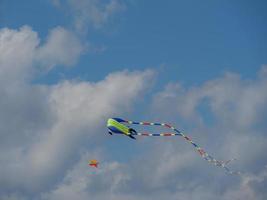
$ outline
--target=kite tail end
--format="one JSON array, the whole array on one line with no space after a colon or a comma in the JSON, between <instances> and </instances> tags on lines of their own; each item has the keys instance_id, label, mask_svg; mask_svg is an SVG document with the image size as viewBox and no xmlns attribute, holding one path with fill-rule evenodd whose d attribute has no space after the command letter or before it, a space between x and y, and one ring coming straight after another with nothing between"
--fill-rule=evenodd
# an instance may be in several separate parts
<instances>
[{"instance_id":1,"label":"kite tail end","mask_svg":"<svg viewBox=\"0 0 267 200\"><path fill-rule=\"evenodd\" d=\"M237 159L234 159L236 158L228 160L222 163L225 165L227 165L231 162Z\"/></svg>"}]
</instances>

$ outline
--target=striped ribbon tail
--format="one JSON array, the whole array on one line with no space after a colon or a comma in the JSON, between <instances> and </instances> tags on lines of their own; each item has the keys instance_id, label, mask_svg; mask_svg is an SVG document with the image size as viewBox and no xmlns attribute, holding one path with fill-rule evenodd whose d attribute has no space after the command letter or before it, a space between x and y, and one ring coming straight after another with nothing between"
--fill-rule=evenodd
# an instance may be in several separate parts
<instances>
[{"instance_id":1,"label":"striped ribbon tail","mask_svg":"<svg viewBox=\"0 0 267 200\"><path fill-rule=\"evenodd\" d=\"M233 159L226 161L221 161L217 160L206 152L205 150L192 141L190 137L187 136L183 133L174 127L168 124L164 123L160 123L144 122L137 122L126 120L125 119L125 123L136 125L155 126L161 126L172 130L174 132L170 133L142 133L138 132L131 135L144 136L152 136L150 137L159 136L165 137L168 136L182 136L185 140L193 145L195 149L200 155L201 157L210 163L216 166L221 167L228 173L231 174L235 175L239 175L242 173L238 171L233 171L229 169L226 165L228 164L235 159Z\"/></svg>"}]
</instances>

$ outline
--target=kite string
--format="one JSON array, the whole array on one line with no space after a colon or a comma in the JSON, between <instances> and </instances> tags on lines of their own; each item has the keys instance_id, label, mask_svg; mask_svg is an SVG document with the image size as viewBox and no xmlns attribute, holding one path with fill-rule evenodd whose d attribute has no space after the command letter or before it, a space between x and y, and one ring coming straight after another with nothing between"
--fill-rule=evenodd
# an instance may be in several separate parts
<instances>
[{"instance_id":1,"label":"kite string","mask_svg":"<svg viewBox=\"0 0 267 200\"><path fill-rule=\"evenodd\" d=\"M201 157L210 163L211 163L217 166L224 168L227 172L231 174L235 174L240 175L240 172L238 171L232 171L226 166L228 163L236 159L232 159L227 161L221 161L217 160L208 154L204 149L199 146L194 142L187 136L183 133L174 127L168 124L164 123L160 123L144 122L136 122L128 120L125 120L125 123L137 125L156 126L162 126L172 130L176 132L177 133L160 133L156 134L148 133L135 133L132 135L147 136L181 136L187 141L192 144Z\"/></svg>"}]
</instances>

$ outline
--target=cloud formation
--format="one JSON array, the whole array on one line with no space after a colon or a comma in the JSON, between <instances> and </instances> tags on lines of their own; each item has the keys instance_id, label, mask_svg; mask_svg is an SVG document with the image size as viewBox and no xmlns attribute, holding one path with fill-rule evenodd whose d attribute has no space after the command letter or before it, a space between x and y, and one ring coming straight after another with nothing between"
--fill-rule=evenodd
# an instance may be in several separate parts
<instances>
[{"instance_id":1,"label":"cloud formation","mask_svg":"<svg viewBox=\"0 0 267 200\"><path fill-rule=\"evenodd\" d=\"M81 44L80 40L71 32L61 27L57 27L53 29L52 29L49 34L47 40L44 45L41 46L38 50L37 54L37 58L41 64L50 68L55 66L57 65L70 66L75 64L82 53L85 47Z\"/></svg>"},{"instance_id":2,"label":"cloud formation","mask_svg":"<svg viewBox=\"0 0 267 200\"><path fill-rule=\"evenodd\" d=\"M66 8L67 12L72 16L74 22L74 26L77 32L87 32L88 27L92 27L97 29L101 27L111 20L115 14L116 14L124 10L125 10L126 6L122 1L116 0L102 1L104 0L68 0L64 1L60 0L52 0L52 3L56 6L60 8L62 7Z\"/></svg>"},{"instance_id":3,"label":"cloud formation","mask_svg":"<svg viewBox=\"0 0 267 200\"><path fill-rule=\"evenodd\" d=\"M144 91L153 75L153 71L131 72L124 71L110 74L103 80L95 83L67 80L54 85L40 85L30 84L34 76L33 71L41 65L48 66L59 64L72 64L78 57L80 50L75 57L68 57L69 49L65 47L65 40L73 41L74 49L76 43L79 50L80 45L73 35L62 28L53 29L44 44L40 46L38 36L30 27L25 26L19 30L5 29L0 30L1 45L0 49L3 53L0 58L1 82L0 93L3 95L0 102L0 109L1 129L0 127L1 147L0 160L1 164L0 187L0 199L38 198L38 194L52 188L64 175L76 161L81 149L89 143L93 143L99 139L97 130L105 125L97 122L116 113L118 114L131 108L133 103L140 93ZM130 82L126 90L124 86L125 82ZM59 38L60 42L54 43L54 38ZM23 53L19 49L24 49Z\"/></svg>"},{"instance_id":4,"label":"cloud formation","mask_svg":"<svg viewBox=\"0 0 267 200\"><path fill-rule=\"evenodd\" d=\"M221 77L206 82L199 86L192 88L188 88L175 84L167 85L166 89L156 94L152 106L154 110L152 114L166 119L177 117L186 123L195 123L192 133L196 141L201 144L211 153L215 152L216 157L227 159L232 155L237 156L238 161L231 166L243 169L244 174L240 177L227 175L222 169L210 165L201 159L197 153L193 151L192 147L180 138L171 139L171 138L153 140L146 139L138 141L137 148L145 150L142 154L137 155L128 163L108 162L103 162L101 167L96 174L88 174L88 170L84 164L86 160L86 153L81 159L67 174L61 183L53 190L42 195L44 200L65 199L71 196L82 200L87 198L98 199L153 199L157 200L164 199L177 200L188 199L197 200L206 199L210 200L215 199L224 200L233 199L264 200L267 196L265 189L267 181L266 171L267 161L265 156L266 148L266 126L260 127L253 132L255 124L264 125L263 117L266 113L266 80L266 67L262 67L257 78L253 80L245 80L236 74L228 73ZM246 118L237 119L237 124L227 118L230 117L238 117L244 112L252 122L248 123ZM204 103L209 114L214 118L213 124L209 122L209 117L205 116L200 108ZM242 99L251 92L252 87L255 98ZM254 109L261 111L255 113ZM103 154L98 156L102 158Z\"/></svg>"},{"instance_id":5,"label":"cloud formation","mask_svg":"<svg viewBox=\"0 0 267 200\"><path fill-rule=\"evenodd\" d=\"M1 64L0 73L1 83L7 82L11 83L23 81L31 79L31 78L36 70L44 69L48 70L57 65L69 66L75 64L75 63L83 51L83 46L77 37L69 31L61 27L57 27L51 30L46 41L41 43L37 33L28 26L24 26L17 30L5 28L0 30L0 66Z\"/></svg>"},{"instance_id":6,"label":"cloud formation","mask_svg":"<svg viewBox=\"0 0 267 200\"><path fill-rule=\"evenodd\" d=\"M41 199L45 200L62 199L125 199L191 199L195 200L206 199L251 199L264 200L267 196L265 189L267 184L266 168L267 162L265 154L267 145L265 119L267 115L267 69L264 65L255 79L244 79L237 74L227 73L223 76L205 82L199 86L188 88L176 83L168 84L165 89L154 95L152 101L147 102L152 108L151 116L158 120L172 121L174 126L187 127L194 140L219 159L239 158L234 167L245 172L241 177L229 176L220 169L209 165L199 157L192 147L180 138L168 138L139 140L133 145L133 141L125 139L127 146L143 150L142 153L134 155L127 163L120 162L113 158L109 148L102 144L105 130L105 119L111 116L125 115L151 83L154 73L150 70L138 72L121 71L107 75L105 79L97 82L66 80L53 85L42 85L30 83L35 77L35 71L44 68L48 69L57 65L69 66L75 63L82 51L82 46L74 34L60 27L51 30L45 42L41 43L38 34L27 25L18 30L8 29L0 29L0 95L0 198L5 200L16 199ZM96 157L102 160L100 169L94 174L90 173L86 164L89 157ZM70 50L65 41L69 41L74 48Z\"/></svg>"}]
</instances>

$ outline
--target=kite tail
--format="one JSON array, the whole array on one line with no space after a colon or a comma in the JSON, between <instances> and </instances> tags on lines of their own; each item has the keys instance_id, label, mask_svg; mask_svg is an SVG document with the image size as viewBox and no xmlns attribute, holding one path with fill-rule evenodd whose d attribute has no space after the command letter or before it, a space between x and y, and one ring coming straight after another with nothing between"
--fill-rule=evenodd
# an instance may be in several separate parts
<instances>
[{"instance_id":1,"label":"kite tail","mask_svg":"<svg viewBox=\"0 0 267 200\"><path fill-rule=\"evenodd\" d=\"M138 132L131 135L146 136L181 136L187 141L193 145L195 149L200 155L201 157L210 163L216 166L221 167L227 171L230 174L240 175L242 173L238 171L233 171L229 169L226 165L227 165L232 161L237 159L232 159L225 161L221 161L217 160L206 152L204 149L199 146L194 142L187 136L183 133L174 127L168 124L164 123L160 123L142 122L137 122L125 120L124 122L130 124L140 125L155 126L161 126L165 127L174 131L176 133L157 133L159 134L153 133L138 133Z\"/></svg>"}]
</instances>

